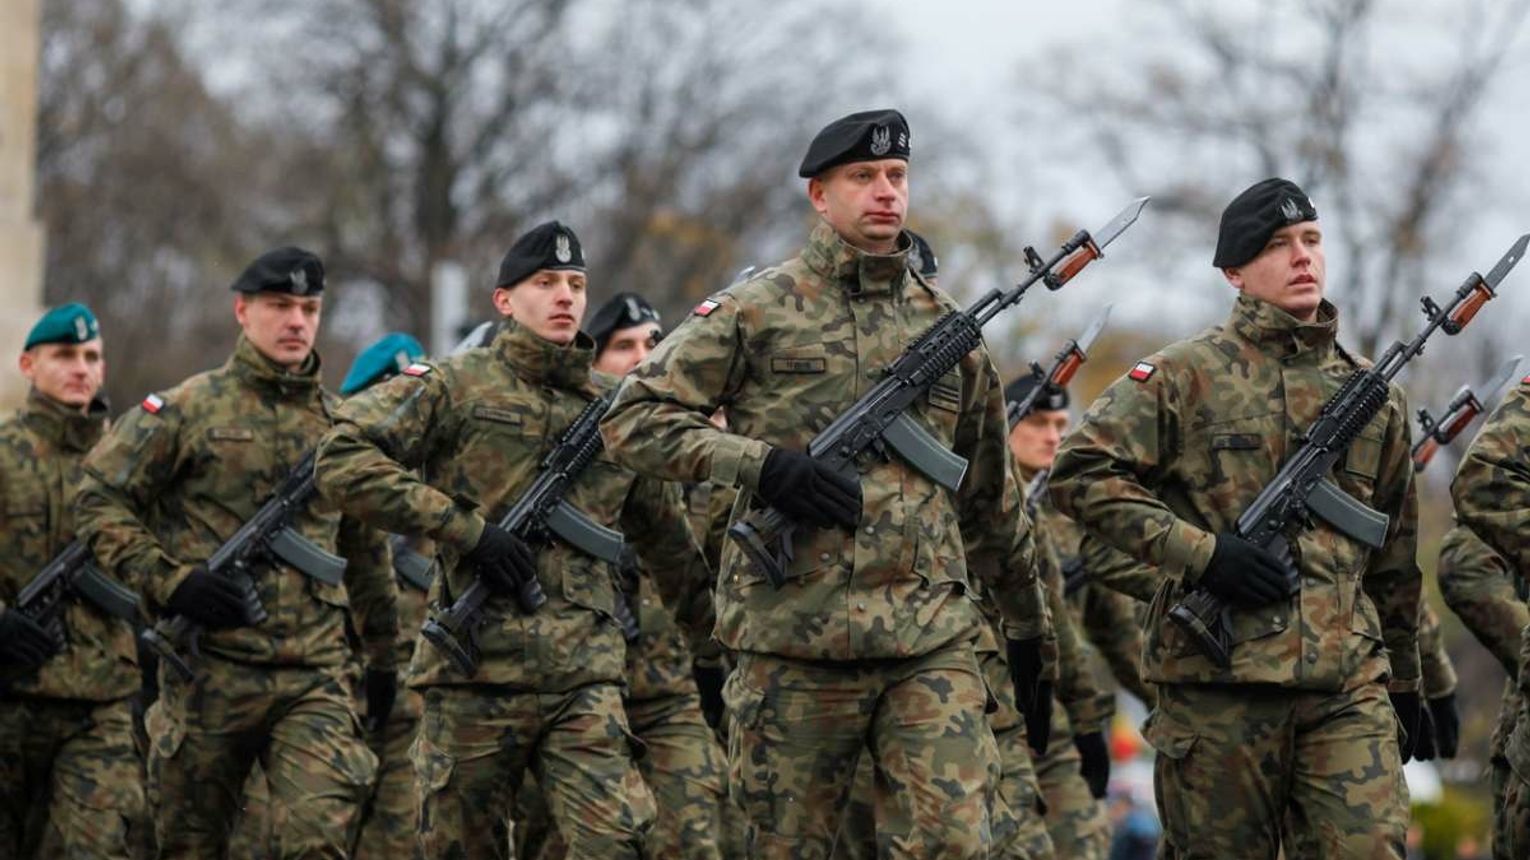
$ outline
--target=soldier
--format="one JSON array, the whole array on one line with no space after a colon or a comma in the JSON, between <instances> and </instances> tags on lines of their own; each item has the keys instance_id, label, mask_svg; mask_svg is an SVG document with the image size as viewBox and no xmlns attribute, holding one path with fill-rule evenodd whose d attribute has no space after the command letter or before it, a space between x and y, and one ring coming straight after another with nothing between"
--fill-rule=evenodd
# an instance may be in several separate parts
<instances>
[{"instance_id":1,"label":"soldier","mask_svg":"<svg viewBox=\"0 0 1530 860\"><path fill-rule=\"evenodd\" d=\"M1480 626L1502 630L1502 635L1494 635L1496 653L1505 649L1508 640L1506 625L1522 617L1524 584L1530 572L1530 466L1523 453L1530 444L1530 376L1525 377L1500 403L1468 450L1451 485L1459 525L1478 537L1496 557L1473 550L1469 535L1460 535L1467 545L1452 551L1478 561L1470 566L1480 587L1503 595L1491 606L1478 594L1475 602L1484 609L1474 614L1486 623ZM1502 744L1502 767L1495 758L1495 798L1499 801L1495 817L1494 857L1517 858L1530 855L1530 703L1530 673L1525 669L1530 651L1530 634L1520 633L1514 702L1515 719ZM1500 559L1512 576L1520 598L1510 600L1492 580ZM1466 591L1458 584L1452 591Z\"/></svg>"},{"instance_id":2,"label":"soldier","mask_svg":"<svg viewBox=\"0 0 1530 860\"><path fill-rule=\"evenodd\" d=\"M1285 561L1235 535L1234 521L1273 476L1318 411L1362 363L1336 343L1337 312L1323 297L1325 272L1321 230L1308 197L1290 181L1269 178L1240 193L1223 213L1214 264L1239 294L1229 321L1138 363L1099 398L1063 444L1051 481L1052 500L1089 532L1151 567L1161 581L1147 619L1144 674L1159 694L1144 734L1157 751L1155 783L1168 857L1277 857L1379 857L1402 857L1409 810L1401 766L1418 725L1420 669L1416 639L1420 576L1414 560L1416 511L1404 397L1397 387L1331 476L1343 491L1391 518L1382 548L1374 551L1319 520L1289 536L1300 585L1293 593ZM1171 605L1197 584L1228 602L1233 645L1229 667L1218 666L1168 614Z\"/></svg>"},{"instance_id":3,"label":"soldier","mask_svg":"<svg viewBox=\"0 0 1530 860\"><path fill-rule=\"evenodd\" d=\"M418 837L418 791L409 751L423 712L423 699L417 691L406 688L400 692L397 704L378 701L368 702L367 714L389 714L385 722L376 726L370 718L366 727L370 745L379 760L376 782L363 815L353 856L357 859L412 857ZM402 672L412 657L415 637L425 618L427 593L435 570L430 548L397 536L389 540L398 594L399 635L396 646L397 664ZM338 391L347 398L397 375L426 354L418 339L401 332L393 332L376 341L357 356ZM398 690L396 685L368 685L365 692L375 696Z\"/></svg>"},{"instance_id":4,"label":"soldier","mask_svg":"<svg viewBox=\"0 0 1530 860\"><path fill-rule=\"evenodd\" d=\"M99 605L70 594L60 629L49 629L15 607L16 597L75 536L69 504L83 457L104 432L108 407L98 395L104 379L104 352L97 319L83 304L72 303L47 311L29 332L19 364L31 387L22 410L0 424L0 507L4 514L0 558L0 743L0 855L7 857L59 856L105 858L129 858L129 825L138 825L143 808L139 758L133 742L130 699L139 687L132 620L107 614Z\"/></svg>"},{"instance_id":5,"label":"soldier","mask_svg":"<svg viewBox=\"0 0 1530 860\"><path fill-rule=\"evenodd\" d=\"M469 677L433 646L415 647L408 683L424 692L425 715L411 752L421 789L421 845L427 857L502 858L507 850L503 829L525 771L533 770L572 858L637 858L654 815L653 800L629 753L640 745L628 728L620 693L625 647L616 619L616 580L612 566L558 539L536 549L494 521L531 484L547 451L569 424L616 381L591 369L593 342L578 330L586 299L585 263L576 235L559 222L547 222L518 239L502 261L492 299L504 322L493 343L434 364L416 363L401 376L348 400L320 453L319 480L326 497L382 529L436 540L443 572L431 586L432 613L449 605L476 579L492 593L475 634L478 663ZM566 500L600 526L620 526L651 565L697 648L704 648L711 623L707 568L686 526L677 491L619 469L602 455L575 478ZM534 586L546 602L530 611L516 599Z\"/></svg>"},{"instance_id":6,"label":"soldier","mask_svg":"<svg viewBox=\"0 0 1530 860\"><path fill-rule=\"evenodd\" d=\"M154 615L182 615L204 628L199 651L186 653L196 676L182 681L162 660L160 700L150 713L149 781L161 857L222 857L252 763L258 759L269 784L277 856L341 856L349 849L377 760L360 737L347 638L348 617L354 609L367 655L368 701L387 700L375 687L393 684L396 596L381 537L313 503L294 512L288 528L309 551L304 570L274 557L255 563L248 579L211 574L204 562L250 518L330 426L334 398L320 387L320 360L312 345L320 322L324 271L318 256L289 246L260 255L233 282L235 318L243 329L230 359L221 367L192 377L169 391L151 395L123 417L86 459L76 507L77 527L103 567L140 587ZM345 557L320 563L332 551Z\"/></svg>"},{"instance_id":7,"label":"soldier","mask_svg":"<svg viewBox=\"0 0 1530 860\"><path fill-rule=\"evenodd\" d=\"M822 857L830 849L863 747L874 757L879 852L922 857L975 857L989 850L991 773L997 766L994 741L983 715L989 696L972 649L984 619L967 591L971 578L986 577L1003 605L1018 690L1030 718L1042 716L1043 638L1051 632L1035 575L1033 548L1018 486L1006 464L1001 383L985 350L970 353L913 408L917 420L970 463L961 492L949 493L895 456L859 462L856 476L840 474L804 453L806 445L954 302L907 268L910 240L902 228L908 197L909 130L901 113L881 109L835 120L813 140L799 170L820 220L799 257L757 273L702 302L625 381L603 426L612 457L642 473L672 481L741 488L731 520L769 506L794 522L785 585L775 588L731 542L724 547L717 589L719 639L739 657L724 691L733 726L728 739L731 782L746 810L752 857ZM708 419L726 404L728 430L718 429ZM1038 722L1033 739L1045 744L1046 726Z\"/></svg>"}]
</instances>

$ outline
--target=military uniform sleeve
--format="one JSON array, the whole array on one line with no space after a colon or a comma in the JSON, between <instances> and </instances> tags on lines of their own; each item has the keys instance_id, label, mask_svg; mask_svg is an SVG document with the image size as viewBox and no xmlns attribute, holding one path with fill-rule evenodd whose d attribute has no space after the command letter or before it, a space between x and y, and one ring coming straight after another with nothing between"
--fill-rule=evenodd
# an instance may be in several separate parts
<instances>
[{"instance_id":1,"label":"military uniform sleeve","mask_svg":"<svg viewBox=\"0 0 1530 860\"><path fill-rule=\"evenodd\" d=\"M716 659L720 649L712 639L715 617L712 595L715 577L689 527L680 487L675 483L639 478L634 484L622 514L622 530L633 542L646 570L650 571L663 601L687 635L693 658L701 660Z\"/></svg>"},{"instance_id":2,"label":"military uniform sleeve","mask_svg":"<svg viewBox=\"0 0 1530 860\"><path fill-rule=\"evenodd\" d=\"M392 570L392 558L387 535L348 517L342 517L337 536L337 551L346 559L345 582L350 606L363 647L367 666L376 669L392 669L396 664L396 642L399 631L397 582Z\"/></svg>"},{"instance_id":3,"label":"military uniform sleeve","mask_svg":"<svg viewBox=\"0 0 1530 860\"><path fill-rule=\"evenodd\" d=\"M1445 648L1443 633L1438 616L1427 602L1422 602L1418 633L1422 678L1424 695L1428 698L1440 698L1454 693L1457 686L1457 676L1452 662Z\"/></svg>"},{"instance_id":4,"label":"military uniform sleeve","mask_svg":"<svg viewBox=\"0 0 1530 860\"><path fill-rule=\"evenodd\" d=\"M1114 711L1114 700L1098 686L1090 661L1090 653L1065 603L1064 586L1055 551L1043 551L1045 578L1043 585L1057 643L1058 674L1057 685L1057 699L1063 706L1076 733L1084 733L1102 728Z\"/></svg>"},{"instance_id":5,"label":"military uniform sleeve","mask_svg":"<svg viewBox=\"0 0 1530 860\"><path fill-rule=\"evenodd\" d=\"M765 442L717 429L707 419L739 390L745 369L745 342L740 326L738 301L729 294L707 300L716 303L705 315L694 314L663 340L651 356L625 377L612 407L601 424L605 444L613 459L641 475L685 483L704 482L755 489L768 446Z\"/></svg>"},{"instance_id":6,"label":"military uniform sleeve","mask_svg":"<svg viewBox=\"0 0 1530 860\"><path fill-rule=\"evenodd\" d=\"M449 438L455 428L448 387L437 369L420 376L401 375L350 398L338 407L336 424L321 442L315 475L324 498L348 514L386 532L429 537L463 552L470 550L481 536L485 522L468 501L459 501L424 482L416 471L437 438Z\"/></svg>"},{"instance_id":7,"label":"military uniform sleeve","mask_svg":"<svg viewBox=\"0 0 1530 860\"><path fill-rule=\"evenodd\" d=\"M1204 570L1214 549L1216 536L1177 516L1151 489L1177 456L1181 433L1179 404L1171 379L1171 369L1159 362L1157 371L1142 383L1123 376L1094 402L1076 429L1064 440L1054 466L1050 487L1054 505L1088 532L1147 566L1154 574L1195 581Z\"/></svg>"},{"instance_id":8,"label":"military uniform sleeve","mask_svg":"<svg viewBox=\"0 0 1530 860\"><path fill-rule=\"evenodd\" d=\"M1517 677L1521 632L1530 622L1530 611L1515 589L1513 573L1502 559L1468 529L1458 525L1448 533L1442 543L1438 566L1438 581L1446 603L1478 640L1493 653L1510 677Z\"/></svg>"},{"instance_id":9,"label":"military uniform sleeve","mask_svg":"<svg viewBox=\"0 0 1530 860\"><path fill-rule=\"evenodd\" d=\"M1156 691L1142 678L1141 657L1144 645L1143 628L1133 601L1125 595L1094 585L1086 585L1082 597L1081 615L1083 631L1101 654L1118 684L1151 708L1156 703Z\"/></svg>"},{"instance_id":10,"label":"military uniform sleeve","mask_svg":"<svg viewBox=\"0 0 1530 860\"><path fill-rule=\"evenodd\" d=\"M162 404L156 413L139 406L124 415L83 460L83 476L74 501L75 535L88 544L100 565L128 585L140 591L156 612L163 610L174 591L191 571L191 565L171 556L140 517L172 482L177 469L181 412L172 404Z\"/></svg>"},{"instance_id":11,"label":"military uniform sleeve","mask_svg":"<svg viewBox=\"0 0 1530 860\"><path fill-rule=\"evenodd\" d=\"M1452 496L1459 522L1472 530L1507 562L1512 570L1523 579L1530 573L1530 534L1526 531L1530 520L1530 440L1530 383L1522 382L1496 409L1468 450L1452 483Z\"/></svg>"},{"instance_id":12,"label":"military uniform sleeve","mask_svg":"<svg viewBox=\"0 0 1530 860\"><path fill-rule=\"evenodd\" d=\"M1393 385L1386 431L1373 505L1390 518L1387 537L1380 550L1372 555L1361 585L1377 609L1392 671L1391 690L1417 690L1421 675L1418 636L1422 575L1417 563L1417 536L1418 506L1405 397L1399 388Z\"/></svg>"},{"instance_id":13,"label":"military uniform sleeve","mask_svg":"<svg viewBox=\"0 0 1530 860\"><path fill-rule=\"evenodd\" d=\"M1081 544L1080 557L1087 570L1089 582L1118 595L1138 601L1145 605L1151 603L1161 580L1149 566L1103 542L1092 534L1086 534Z\"/></svg>"}]
</instances>

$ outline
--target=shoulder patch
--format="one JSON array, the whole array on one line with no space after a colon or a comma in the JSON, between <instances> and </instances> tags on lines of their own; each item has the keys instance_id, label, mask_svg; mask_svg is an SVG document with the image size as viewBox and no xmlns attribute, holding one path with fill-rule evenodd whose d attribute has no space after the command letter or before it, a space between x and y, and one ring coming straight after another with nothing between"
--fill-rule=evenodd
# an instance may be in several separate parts
<instances>
[{"instance_id":1,"label":"shoulder patch","mask_svg":"<svg viewBox=\"0 0 1530 860\"><path fill-rule=\"evenodd\" d=\"M1136 382L1143 383L1149 380L1157 370L1156 366L1145 361L1140 361L1128 372L1128 377Z\"/></svg>"},{"instance_id":2,"label":"shoulder patch","mask_svg":"<svg viewBox=\"0 0 1530 860\"><path fill-rule=\"evenodd\" d=\"M1530 384L1530 375L1526 375L1521 381L1521 384Z\"/></svg>"},{"instance_id":3,"label":"shoulder patch","mask_svg":"<svg viewBox=\"0 0 1530 860\"><path fill-rule=\"evenodd\" d=\"M142 401L141 405L144 410L151 414L157 414L163 409L165 402L158 394L150 394Z\"/></svg>"},{"instance_id":4,"label":"shoulder patch","mask_svg":"<svg viewBox=\"0 0 1530 860\"><path fill-rule=\"evenodd\" d=\"M706 317L720 306L721 302L713 298L709 298L704 300L695 307L692 314L696 316Z\"/></svg>"},{"instance_id":5,"label":"shoulder patch","mask_svg":"<svg viewBox=\"0 0 1530 860\"><path fill-rule=\"evenodd\" d=\"M419 362L414 362L407 367L401 372L405 375L413 377L422 377L430 373L433 368L429 365Z\"/></svg>"}]
</instances>

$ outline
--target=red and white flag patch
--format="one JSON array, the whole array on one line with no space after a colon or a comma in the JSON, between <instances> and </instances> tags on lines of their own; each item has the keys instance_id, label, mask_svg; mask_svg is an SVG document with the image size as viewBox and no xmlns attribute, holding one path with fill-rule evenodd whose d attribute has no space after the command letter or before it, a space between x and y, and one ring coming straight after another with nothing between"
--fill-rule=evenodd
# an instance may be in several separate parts
<instances>
[{"instance_id":1,"label":"red and white flag patch","mask_svg":"<svg viewBox=\"0 0 1530 860\"><path fill-rule=\"evenodd\" d=\"M164 400L156 394L149 394L142 402L142 408L151 414L158 414L164 406Z\"/></svg>"},{"instance_id":2,"label":"red and white flag patch","mask_svg":"<svg viewBox=\"0 0 1530 860\"><path fill-rule=\"evenodd\" d=\"M1526 375L1521 381L1521 384L1530 384L1530 375Z\"/></svg>"},{"instance_id":3,"label":"red and white flag patch","mask_svg":"<svg viewBox=\"0 0 1530 860\"><path fill-rule=\"evenodd\" d=\"M428 365L423 363L416 362L411 364L402 371L403 374L414 377L422 377L431 372L432 368Z\"/></svg>"},{"instance_id":4,"label":"red and white flag patch","mask_svg":"<svg viewBox=\"0 0 1530 860\"><path fill-rule=\"evenodd\" d=\"M1133 380L1140 383L1148 381L1156 371L1156 367L1154 365L1144 361L1140 361L1128 372L1128 377Z\"/></svg>"},{"instance_id":5,"label":"red and white flag patch","mask_svg":"<svg viewBox=\"0 0 1530 860\"><path fill-rule=\"evenodd\" d=\"M721 303L715 299L708 298L697 305L693 311L693 315L705 317L719 307Z\"/></svg>"}]
</instances>

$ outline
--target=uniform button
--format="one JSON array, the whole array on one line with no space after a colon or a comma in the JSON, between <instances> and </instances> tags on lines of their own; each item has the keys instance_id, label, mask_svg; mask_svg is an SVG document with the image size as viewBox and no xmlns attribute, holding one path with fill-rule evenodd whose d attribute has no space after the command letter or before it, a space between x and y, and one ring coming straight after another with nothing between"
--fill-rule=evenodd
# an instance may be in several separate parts
<instances>
[{"instance_id":1,"label":"uniform button","mask_svg":"<svg viewBox=\"0 0 1530 860\"><path fill-rule=\"evenodd\" d=\"M865 529L865 533L869 535L874 534L875 530L873 526L868 525Z\"/></svg>"},{"instance_id":2,"label":"uniform button","mask_svg":"<svg viewBox=\"0 0 1530 860\"><path fill-rule=\"evenodd\" d=\"M856 607L858 611L865 611L866 605L862 600L861 602L857 602Z\"/></svg>"},{"instance_id":3,"label":"uniform button","mask_svg":"<svg viewBox=\"0 0 1530 860\"><path fill-rule=\"evenodd\" d=\"M823 562L827 562L831 559L829 553L825 552L820 554L820 560Z\"/></svg>"},{"instance_id":4,"label":"uniform button","mask_svg":"<svg viewBox=\"0 0 1530 860\"><path fill-rule=\"evenodd\" d=\"M1317 662L1318 657L1317 653L1314 651L1310 651L1306 656L1306 660L1309 664Z\"/></svg>"},{"instance_id":5,"label":"uniform button","mask_svg":"<svg viewBox=\"0 0 1530 860\"><path fill-rule=\"evenodd\" d=\"M1283 620L1281 616L1274 616L1272 619L1272 623L1277 625L1281 624Z\"/></svg>"}]
</instances>

